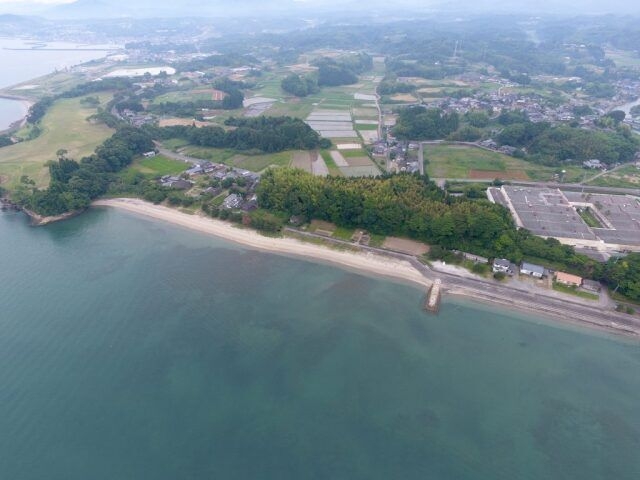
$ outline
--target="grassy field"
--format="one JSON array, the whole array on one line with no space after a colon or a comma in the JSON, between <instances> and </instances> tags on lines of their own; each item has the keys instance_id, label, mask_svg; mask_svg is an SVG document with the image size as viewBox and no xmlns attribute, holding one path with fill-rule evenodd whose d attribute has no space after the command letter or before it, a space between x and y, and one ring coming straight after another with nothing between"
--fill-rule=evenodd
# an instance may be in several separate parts
<instances>
[{"instance_id":1,"label":"grassy field","mask_svg":"<svg viewBox=\"0 0 640 480\"><path fill-rule=\"evenodd\" d=\"M60 149L66 149L70 158L79 159L92 153L96 147L112 134L113 130L101 124L92 124L85 119L96 112L95 108L85 108L80 102L80 98L57 101L41 121L42 134L36 139L0 149L0 176L3 185L10 189L18 184L21 175L27 175L36 182L37 187L47 187L49 180L48 170L45 165L47 161L54 160L56 151Z\"/></svg>"},{"instance_id":2,"label":"grassy field","mask_svg":"<svg viewBox=\"0 0 640 480\"><path fill-rule=\"evenodd\" d=\"M579 290L573 287L554 282L553 285L553 289L560 292L577 296L585 299L597 301L599 298L599 296L595 294Z\"/></svg>"},{"instance_id":3,"label":"grassy field","mask_svg":"<svg viewBox=\"0 0 640 480\"><path fill-rule=\"evenodd\" d=\"M331 156L330 152L327 150L322 150L320 153L328 168L330 175L335 176L342 176L342 173Z\"/></svg>"},{"instance_id":4,"label":"grassy field","mask_svg":"<svg viewBox=\"0 0 640 480\"><path fill-rule=\"evenodd\" d=\"M622 67L640 68L640 57L636 52L619 50L610 49L606 49L606 58L613 60L617 66Z\"/></svg>"},{"instance_id":5,"label":"grassy field","mask_svg":"<svg viewBox=\"0 0 640 480\"><path fill-rule=\"evenodd\" d=\"M287 151L268 154L257 154L239 153L230 149L224 149L204 147L188 146L180 151L186 155L232 166L256 172L261 171L271 166L289 166L296 151Z\"/></svg>"},{"instance_id":6,"label":"grassy field","mask_svg":"<svg viewBox=\"0 0 640 480\"><path fill-rule=\"evenodd\" d=\"M627 165L622 167L595 179L595 180L586 183L590 185L612 187L633 188L640 188L640 169L634 165Z\"/></svg>"},{"instance_id":7,"label":"grassy field","mask_svg":"<svg viewBox=\"0 0 640 480\"><path fill-rule=\"evenodd\" d=\"M129 168L132 170L142 173L146 176L153 178L168 175L176 175L181 173L190 167L190 165L184 162L172 159L161 155L150 158L137 158Z\"/></svg>"},{"instance_id":8,"label":"grassy field","mask_svg":"<svg viewBox=\"0 0 640 480\"><path fill-rule=\"evenodd\" d=\"M438 144L424 146L425 171L432 178L453 178L487 180L498 178L506 180L522 180L547 181L552 180L556 169L535 164L500 153L466 145ZM573 182L581 180L583 176L583 169L576 167L566 167L565 182Z\"/></svg>"}]
</instances>

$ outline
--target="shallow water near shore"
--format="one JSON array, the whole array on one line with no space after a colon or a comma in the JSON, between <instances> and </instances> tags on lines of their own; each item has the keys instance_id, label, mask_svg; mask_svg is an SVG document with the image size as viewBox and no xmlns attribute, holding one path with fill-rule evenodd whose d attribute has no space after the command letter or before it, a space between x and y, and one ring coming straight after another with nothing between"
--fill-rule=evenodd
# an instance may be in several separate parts
<instances>
[{"instance_id":1,"label":"shallow water near shore","mask_svg":"<svg viewBox=\"0 0 640 480\"><path fill-rule=\"evenodd\" d=\"M0 132L7 129L15 122L20 120L26 116L28 109L24 102L10 99L0 98Z\"/></svg>"},{"instance_id":2,"label":"shallow water near shore","mask_svg":"<svg viewBox=\"0 0 640 480\"><path fill-rule=\"evenodd\" d=\"M110 209L99 209L62 223L32 229L23 214L0 214L0 414L0 467L3 478L29 479L218 478L251 479L538 479L542 478L635 479L640 478L640 346L632 341L499 310L446 300L438 317L421 312L423 291L384 280L366 277L332 267L249 250L207 236Z\"/></svg>"}]
</instances>

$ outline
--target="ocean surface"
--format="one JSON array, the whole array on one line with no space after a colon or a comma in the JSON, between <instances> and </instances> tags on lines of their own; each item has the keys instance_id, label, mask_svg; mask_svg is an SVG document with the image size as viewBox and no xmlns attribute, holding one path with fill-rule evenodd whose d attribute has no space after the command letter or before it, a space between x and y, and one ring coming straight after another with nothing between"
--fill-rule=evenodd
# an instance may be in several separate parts
<instances>
[{"instance_id":1,"label":"ocean surface","mask_svg":"<svg viewBox=\"0 0 640 480\"><path fill-rule=\"evenodd\" d=\"M109 48L105 45L90 46L64 42L37 42L20 39L0 37L0 88L4 88L34 79L50 73L106 56L105 51L93 50L86 50L90 48ZM24 116L24 106L19 102L4 99L0 99L0 130L6 129L9 125Z\"/></svg>"},{"instance_id":2,"label":"ocean surface","mask_svg":"<svg viewBox=\"0 0 640 480\"><path fill-rule=\"evenodd\" d=\"M0 213L0 478L21 480L226 479L440 479L445 480L596 479L637 480L640 476L640 346L635 342L505 311L446 300L438 317L421 312L422 292L415 288L304 261L248 250L207 236L113 210L98 209L61 224L32 229L22 214Z\"/></svg>"}]
</instances>

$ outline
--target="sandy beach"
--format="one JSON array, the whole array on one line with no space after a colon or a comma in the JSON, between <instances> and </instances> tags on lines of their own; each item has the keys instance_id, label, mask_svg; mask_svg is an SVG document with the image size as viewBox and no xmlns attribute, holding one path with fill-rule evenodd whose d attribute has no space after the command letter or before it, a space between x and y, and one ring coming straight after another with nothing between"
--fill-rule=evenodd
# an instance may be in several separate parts
<instances>
[{"instance_id":1,"label":"sandy beach","mask_svg":"<svg viewBox=\"0 0 640 480\"><path fill-rule=\"evenodd\" d=\"M113 207L152 218L228 240L252 248L278 254L307 258L340 266L347 269L406 282L425 288L430 286L431 282L412 266L409 262L372 253L358 252L346 252L304 242L291 238L272 238L261 235L254 230L242 228L227 222L199 215L189 215L167 207L156 205L137 199L123 198L119 199L107 199L95 201L92 206L103 207Z\"/></svg>"}]
</instances>

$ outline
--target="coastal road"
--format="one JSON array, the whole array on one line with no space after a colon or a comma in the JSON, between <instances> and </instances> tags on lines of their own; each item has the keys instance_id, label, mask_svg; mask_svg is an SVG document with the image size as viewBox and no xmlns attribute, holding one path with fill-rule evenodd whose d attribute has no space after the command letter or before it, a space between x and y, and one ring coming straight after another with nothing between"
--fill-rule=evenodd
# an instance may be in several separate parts
<instances>
[{"instance_id":1,"label":"coastal road","mask_svg":"<svg viewBox=\"0 0 640 480\"><path fill-rule=\"evenodd\" d=\"M329 242L358 248L363 251L387 256L407 261L428 280L432 282L440 278L443 283L443 292L451 294L474 298L478 300L502 305L506 308L519 308L560 319L565 322L590 325L614 332L640 336L640 318L616 312L605 302L582 301L557 294L556 292L529 285L515 285L441 270L425 265L414 256L400 252L360 245L288 227L284 229L299 235L322 239Z\"/></svg>"}]
</instances>

